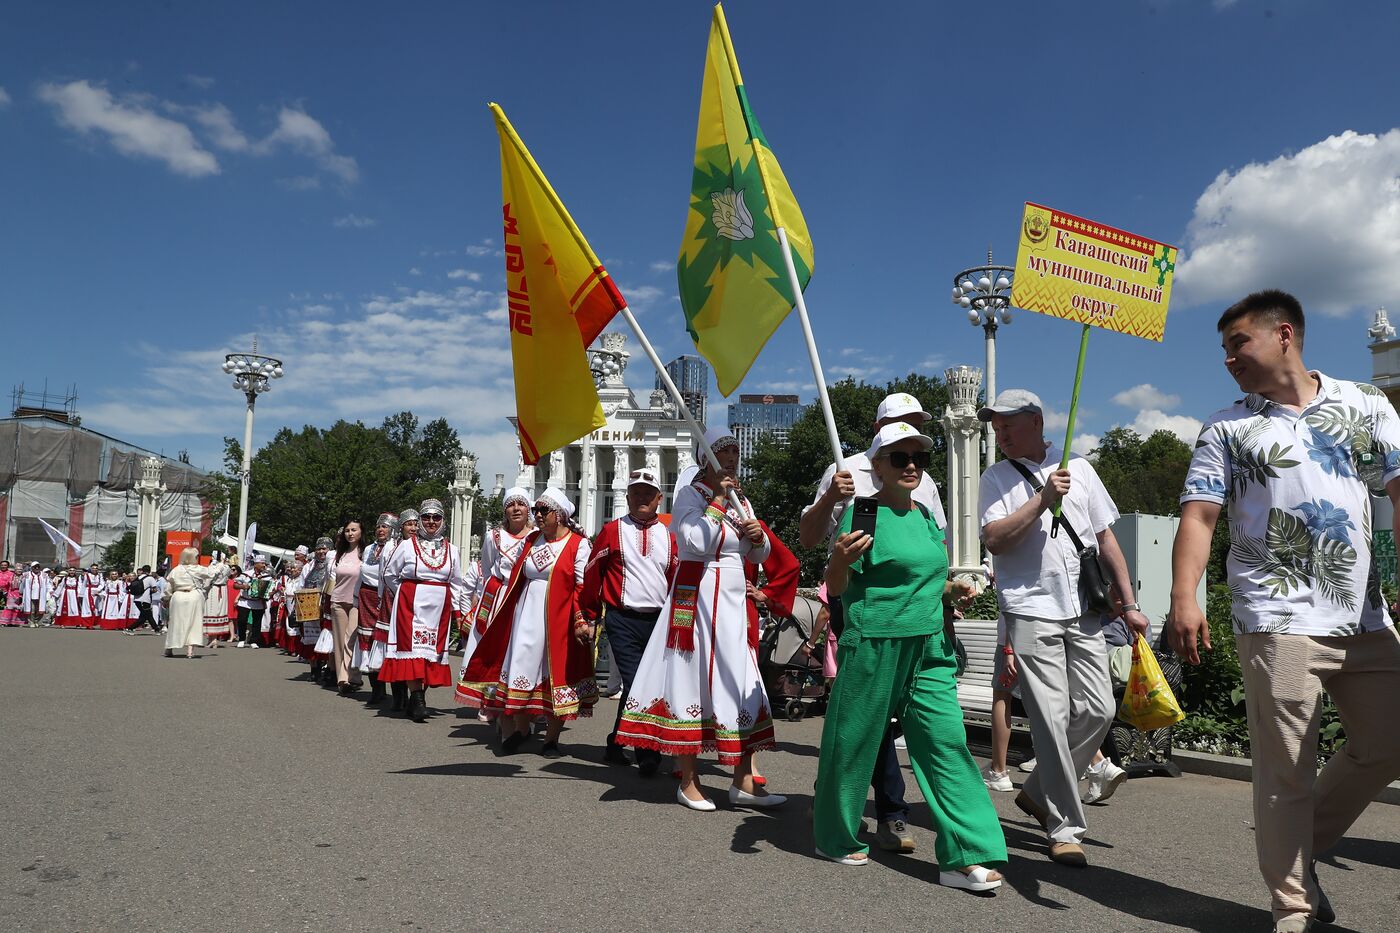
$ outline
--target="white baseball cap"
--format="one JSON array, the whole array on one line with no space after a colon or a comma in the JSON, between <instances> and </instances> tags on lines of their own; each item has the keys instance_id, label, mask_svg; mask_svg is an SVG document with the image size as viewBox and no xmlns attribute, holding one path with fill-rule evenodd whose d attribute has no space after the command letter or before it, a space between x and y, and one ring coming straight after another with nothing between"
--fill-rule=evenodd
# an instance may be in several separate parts
<instances>
[{"instance_id":1,"label":"white baseball cap","mask_svg":"<svg viewBox=\"0 0 1400 933\"><path fill-rule=\"evenodd\" d=\"M902 441L913 439L919 441L924 450L930 450L934 444L932 438L905 422L895 422L882 427L876 435L866 457L873 461L883 447Z\"/></svg>"},{"instance_id":2,"label":"white baseball cap","mask_svg":"<svg viewBox=\"0 0 1400 933\"><path fill-rule=\"evenodd\" d=\"M1021 413L1043 414L1042 403L1038 396L1028 390L1020 389L1007 389L998 394L993 403L978 410L979 421L989 422L995 414L1009 415Z\"/></svg>"},{"instance_id":3,"label":"white baseball cap","mask_svg":"<svg viewBox=\"0 0 1400 933\"><path fill-rule=\"evenodd\" d=\"M652 487L659 491L661 488L656 472L648 468L640 468L630 472L629 479L627 486L629 489L634 486L643 485Z\"/></svg>"},{"instance_id":4,"label":"white baseball cap","mask_svg":"<svg viewBox=\"0 0 1400 933\"><path fill-rule=\"evenodd\" d=\"M876 418L877 423L889 419L900 419L914 415L920 415L925 422L932 417L928 412L923 410L918 400L913 396L907 393L892 393L882 400L877 409Z\"/></svg>"}]
</instances>

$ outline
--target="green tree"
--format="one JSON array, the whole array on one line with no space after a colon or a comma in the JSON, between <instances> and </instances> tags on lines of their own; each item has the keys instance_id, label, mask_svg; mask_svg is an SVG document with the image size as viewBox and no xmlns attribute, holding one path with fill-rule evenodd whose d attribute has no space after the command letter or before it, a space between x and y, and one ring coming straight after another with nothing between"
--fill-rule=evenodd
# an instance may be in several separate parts
<instances>
[{"instance_id":1,"label":"green tree","mask_svg":"<svg viewBox=\"0 0 1400 933\"><path fill-rule=\"evenodd\" d=\"M311 543L316 536L333 535L342 523L355 518L370 527L379 513L417 506L425 498L447 499L447 486L454 476L454 460L464 453L458 436L445 419L436 419L421 427L411 411L390 417L378 428L341 420L326 429L308 425L297 431L285 427L253 456L249 519L259 523L258 539L285 547ZM225 438L225 468L236 477L243 451L235 439ZM228 500L236 507L236 492Z\"/></svg>"},{"instance_id":2,"label":"green tree","mask_svg":"<svg viewBox=\"0 0 1400 933\"><path fill-rule=\"evenodd\" d=\"M801 561L803 583L815 584L824 568L825 546L806 550L798 547L798 525L802 509L812 501L823 471L833 458L821 407L813 403L793 427L784 445L768 437L761 438L746 470L745 490L750 496L758 515L768 522L778 536L793 549ZM828 387L833 412L844 454L866 451L873 435L874 416L880 401L888 394L903 391L916 397L926 411L938 415L949 405L947 386L935 377L912 373L883 386L847 379ZM946 474L946 441L936 419L924 427L934 442L931 474L942 489Z\"/></svg>"}]
</instances>

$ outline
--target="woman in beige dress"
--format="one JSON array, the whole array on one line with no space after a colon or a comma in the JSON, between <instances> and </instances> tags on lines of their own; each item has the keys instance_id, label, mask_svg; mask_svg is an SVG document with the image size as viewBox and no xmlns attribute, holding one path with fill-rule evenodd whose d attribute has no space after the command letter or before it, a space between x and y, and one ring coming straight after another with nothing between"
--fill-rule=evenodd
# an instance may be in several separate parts
<instances>
[{"instance_id":1,"label":"woman in beige dress","mask_svg":"<svg viewBox=\"0 0 1400 933\"><path fill-rule=\"evenodd\" d=\"M194 658L194 647L204 645L203 629L206 594L214 578L215 570L198 565L199 550L191 547L182 550L179 564L166 575L166 593L164 600L168 605L168 619L164 657L175 657L175 649L185 648L185 658Z\"/></svg>"}]
</instances>

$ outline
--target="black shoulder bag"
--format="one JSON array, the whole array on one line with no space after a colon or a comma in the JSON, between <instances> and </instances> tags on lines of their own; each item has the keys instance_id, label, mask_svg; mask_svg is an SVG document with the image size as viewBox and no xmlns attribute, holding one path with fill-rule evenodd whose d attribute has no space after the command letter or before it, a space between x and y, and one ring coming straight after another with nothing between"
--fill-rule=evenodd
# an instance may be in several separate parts
<instances>
[{"instance_id":1,"label":"black shoulder bag","mask_svg":"<svg viewBox=\"0 0 1400 933\"><path fill-rule=\"evenodd\" d=\"M1085 607L1092 611L1111 615L1116 612L1111 596L1109 583L1096 547L1084 545L1068 521L1061 514L1053 517L1052 530L1057 522L1068 535L1079 557L1080 569L1079 584L1084 597ZM1015 459L1008 460L1027 481L1038 495L1042 491L1042 485L1024 465Z\"/></svg>"}]
</instances>

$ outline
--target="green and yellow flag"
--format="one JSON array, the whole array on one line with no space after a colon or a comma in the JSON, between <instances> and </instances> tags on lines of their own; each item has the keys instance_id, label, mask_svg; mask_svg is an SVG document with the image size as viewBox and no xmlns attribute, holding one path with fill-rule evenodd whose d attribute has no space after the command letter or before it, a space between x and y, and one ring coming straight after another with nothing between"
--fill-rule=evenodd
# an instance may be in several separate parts
<instances>
[{"instance_id":1,"label":"green and yellow flag","mask_svg":"<svg viewBox=\"0 0 1400 933\"><path fill-rule=\"evenodd\" d=\"M499 106L489 105L495 118L501 149L505 263L508 315L517 406L517 424L523 459L529 465L606 423L586 353L587 348L626 302Z\"/></svg>"},{"instance_id":2,"label":"green and yellow flag","mask_svg":"<svg viewBox=\"0 0 1400 933\"><path fill-rule=\"evenodd\" d=\"M789 241L800 286L805 289L813 269L813 248L802 213L749 105L721 5L715 5L702 87L690 208L677 266L680 295L688 330L699 352L714 366L718 388L727 396L737 388L768 339L795 305L795 301L776 229L783 228Z\"/></svg>"}]
</instances>

